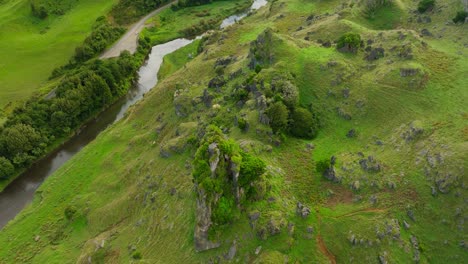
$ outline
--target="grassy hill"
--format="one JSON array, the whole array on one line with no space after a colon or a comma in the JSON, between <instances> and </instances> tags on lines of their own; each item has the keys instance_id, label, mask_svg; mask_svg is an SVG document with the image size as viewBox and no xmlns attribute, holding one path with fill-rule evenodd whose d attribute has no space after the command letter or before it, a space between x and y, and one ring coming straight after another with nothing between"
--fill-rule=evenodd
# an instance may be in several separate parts
<instances>
[{"instance_id":1,"label":"grassy hill","mask_svg":"<svg viewBox=\"0 0 468 264\"><path fill-rule=\"evenodd\" d=\"M433 11L423 14L413 13L418 4L414 1L396 0L369 16L362 4L339 1L278 0L224 31L215 31L199 43L202 52L191 60L187 55L197 50L192 45L167 58L162 81L127 113L126 118L112 126L42 185L33 203L0 232L0 263L22 262L29 263L106 263L200 263L224 261L234 251L233 262L266 263L389 263L463 263L468 257L464 221L466 217L467 116L466 111L468 76L467 25L446 24L462 6L459 0L438 1ZM210 239L221 242L220 248L198 253L194 249L194 230L197 220L197 199L192 174L192 164L198 143L209 123L218 126L245 151L256 155L267 163L267 173L256 183L258 197L242 207L232 224L213 226ZM263 110L261 96L266 97L266 104L274 104L276 88L278 80L289 80L298 90L298 104L313 109L322 124L316 139L308 140L274 134L269 126L259 121ZM363 41L354 53L339 52L333 42L348 32L358 33ZM317 171L317 163L336 157L335 173L327 178ZM298 202L311 211L305 218L297 213ZM248 122L248 129L239 129L240 118ZM249 66L254 59L263 63L252 70ZM153 29L154 39L161 38ZM149 29L144 35L152 37Z\"/></svg>"},{"instance_id":2,"label":"grassy hill","mask_svg":"<svg viewBox=\"0 0 468 264\"><path fill-rule=\"evenodd\" d=\"M0 56L2 60L0 67L0 109L8 104L27 99L42 86L50 75L53 69L66 64L73 54L76 48L89 34L95 21L98 17L106 14L117 1L111 0L70 0L70 7L64 3L68 1L61 1L60 6L66 6L68 10L62 15L50 15L43 20L32 15L31 8L29 0L6 0L0 2Z\"/></svg>"}]
</instances>

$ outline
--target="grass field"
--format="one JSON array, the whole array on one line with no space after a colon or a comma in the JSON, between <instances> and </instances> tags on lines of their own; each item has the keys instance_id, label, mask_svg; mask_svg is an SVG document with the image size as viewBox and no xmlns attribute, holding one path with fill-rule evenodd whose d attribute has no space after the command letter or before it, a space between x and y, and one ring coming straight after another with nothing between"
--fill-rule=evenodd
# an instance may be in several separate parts
<instances>
[{"instance_id":1,"label":"grass field","mask_svg":"<svg viewBox=\"0 0 468 264\"><path fill-rule=\"evenodd\" d=\"M43 85L54 68L66 64L73 54L75 49L85 38L91 32L91 28L97 17L105 15L118 0L81 0L69 11L62 16L51 16L44 20L32 17L28 0L8 0L0 2L0 55L2 59L0 63L0 108L4 108L6 105L27 99Z\"/></svg>"},{"instance_id":2,"label":"grass field","mask_svg":"<svg viewBox=\"0 0 468 264\"><path fill-rule=\"evenodd\" d=\"M33 203L0 232L0 263L22 262L29 263L86 263L89 257L95 262L116 263L136 262L135 257L141 253L141 263L205 263L227 253L234 240L238 242L234 262L271 263L334 263L379 263L379 256L392 263L412 263L417 251L420 255L420 263L463 263L468 257L467 249L459 243L467 239L464 229L466 188L467 118L466 110L468 75L466 24L441 26L461 7L459 1L449 1L448 8L431 15L432 21L429 25L403 20L390 29L382 26L387 19L395 20L384 11L370 20L360 16L359 5L340 10L341 0L311 4L304 0L279 0L237 24L213 35L205 44L203 52L193 59L187 57L197 45L190 45L166 57L160 76L164 78L142 101L130 109L126 118L110 127L88 146L42 185ZM198 131L190 131L198 123L216 123L229 128L228 136L267 161L269 168L264 180L268 188L266 199L250 203L235 222L213 235L223 243L220 248L197 254L193 246L196 202L190 167L195 149L189 146L163 159L161 150L170 149ZM254 76L259 81L283 74L291 75L300 91L300 103L310 105L320 113L322 128L315 140L303 140L287 137L276 147L268 136L269 127L258 123L258 114L253 96L241 107L232 102L233 91L253 72L245 72L217 91L210 90L217 108L208 108L197 102L216 73L214 65L219 57L233 56L237 59L225 68L225 75L247 68L250 43L267 27L273 28L274 62ZM335 40L348 30L359 33L365 42L372 39L372 46L385 48L385 57L371 62L364 60L364 47L356 54L345 54L319 44L319 40ZM337 156L337 173L341 178L340 183L330 182L315 171L315 162ZM188 96L189 114L185 117L176 116L174 101L175 90ZM381 165L381 171L371 172L362 169L358 161L372 155ZM280 222L281 233L262 239L258 236L258 228ZM398 12L410 17L415 5L412 1L398 1ZM242 132L233 123L234 116L244 116L251 126L248 132ZM313 210L307 219L296 216L296 202L304 204ZM418 137L407 141L404 136L411 124L424 130ZM257 211L261 213L256 228L249 226L248 214ZM144 32L154 40L166 38L164 27L157 31ZM401 77L401 68L417 68L420 72L410 77ZM412 58L403 58L398 51L404 45L411 46ZM436 37L422 37L417 33L428 27ZM437 188L440 181L450 183L447 194ZM358 132L355 138L345 136L351 128ZM307 19L309 14L322 15L311 23ZM64 215L71 207L75 212L69 220ZM259 256L254 253L258 246L262 246ZM348 121L341 113L347 113L351 117ZM436 193L431 195L431 187L436 187ZM300 8L305 1L308 9ZM294 231L287 230L291 223Z\"/></svg>"}]
</instances>

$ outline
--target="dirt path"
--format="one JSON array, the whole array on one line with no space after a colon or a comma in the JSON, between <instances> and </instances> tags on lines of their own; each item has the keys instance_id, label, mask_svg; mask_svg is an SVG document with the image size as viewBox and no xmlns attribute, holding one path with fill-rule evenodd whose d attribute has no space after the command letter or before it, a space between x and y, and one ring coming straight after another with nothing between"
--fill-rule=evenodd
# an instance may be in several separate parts
<instances>
[{"instance_id":1,"label":"dirt path","mask_svg":"<svg viewBox=\"0 0 468 264\"><path fill-rule=\"evenodd\" d=\"M318 246L320 251L328 258L331 264L337 264L335 256L329 251L324 242L321 236L322 235L317 235L316 239L317 243Z\"/></svg>"},{"instance_id":2,"label":"dirt path","mask_svg":"<svg viewBox=\"0 0 468 264\"><path fill-rule=\"evenodd\" d=\"M168 8L173 4L177 3L177 1L172 1L166 5L159 8L153 11L141 19L130 28L128 30L123 37L121 37L117 43L116 43L110 48L103 53L100 57L102 59L110 58L119 56L122 51L127 50L131 52L132 54L136 51L138 43L137 44L139 34L145 26L146 21L155 15Z\"/></svg>"},{"instance_id":3,"label":"dirt path","mask_svg":"<svg viewBox=\"0 0 468 264\"><path fill-rule=\"evenodd\" d=\"M382 213L387 211L387 209L369 208L365 208L367 209L363 209L355 211L345 214L334 217L335 218L339 218L352 216L361 213L369 213L367 212L376 213Z\"/></svg>"}]
</instances>

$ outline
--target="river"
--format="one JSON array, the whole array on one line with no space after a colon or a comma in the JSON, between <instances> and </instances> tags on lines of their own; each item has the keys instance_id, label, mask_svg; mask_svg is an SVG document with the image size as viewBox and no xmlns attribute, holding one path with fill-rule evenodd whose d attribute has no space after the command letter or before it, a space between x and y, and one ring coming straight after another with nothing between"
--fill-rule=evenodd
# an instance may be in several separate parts
<instances>
[{"instance_id":1,"label":"river","mask_svg":"<svg viewBox=\"0 0 468 264\"><path fill-rule=\"evenodd\" d=\"M178 39L159 45L153 47L147 61L139 70L139 79L138 84L129 91L127 95L119 100L100 114L97 118L91 121L77 134L55 151L29 168L26 172L12 182L4 191L0 193L0 230L28 204L33 200L35 192L48 176L52 174L92 141L104 130L110 125L123 118L125 113L129 107L138 101L150 90L155 87L158 82L157 74L162 64L164 56L173 52L193 42L193 40L183 39ZM221 24L221 29L233 24L247 15L247 13L227 17ZM255 0L249 11L258 9L267 4L267 0Z\"/></svg>"}]
</instances>

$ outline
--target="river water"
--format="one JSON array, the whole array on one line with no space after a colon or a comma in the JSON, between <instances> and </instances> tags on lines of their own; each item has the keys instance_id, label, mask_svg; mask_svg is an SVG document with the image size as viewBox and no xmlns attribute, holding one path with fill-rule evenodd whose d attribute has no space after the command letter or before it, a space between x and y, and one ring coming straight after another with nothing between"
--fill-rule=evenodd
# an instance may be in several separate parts
<instances>
[{"instance_id":1,"label":"river water","mask_svg":"<svg viewBox=\"0 0 468 264\"><path fill-rule=\"evenodd\" d=\"M46 178L52 174L75 155L84 147L97 137L97 135L109 126L122 118L129 107L138 101L150 90L156 85L158 81L157 74L162 64L164 56L173 52L193 42L193 40L183 39L178 39L159 45L153 47L148 59L145 63L139 70L139 80L137 85L129 91L127 95L119 100L110 107L104 111L95 119L91 121L76 135L47 157L38 162L22 175L13 181L4 191L0 193L0 230L22 210L25 206L31 202L36 191ZM247 15L247 13L227 17L221 24L221 29L233 24ZM267 0L255 0L250 10L255 10L267 4Z\"/></svg>"}]
</instances>

